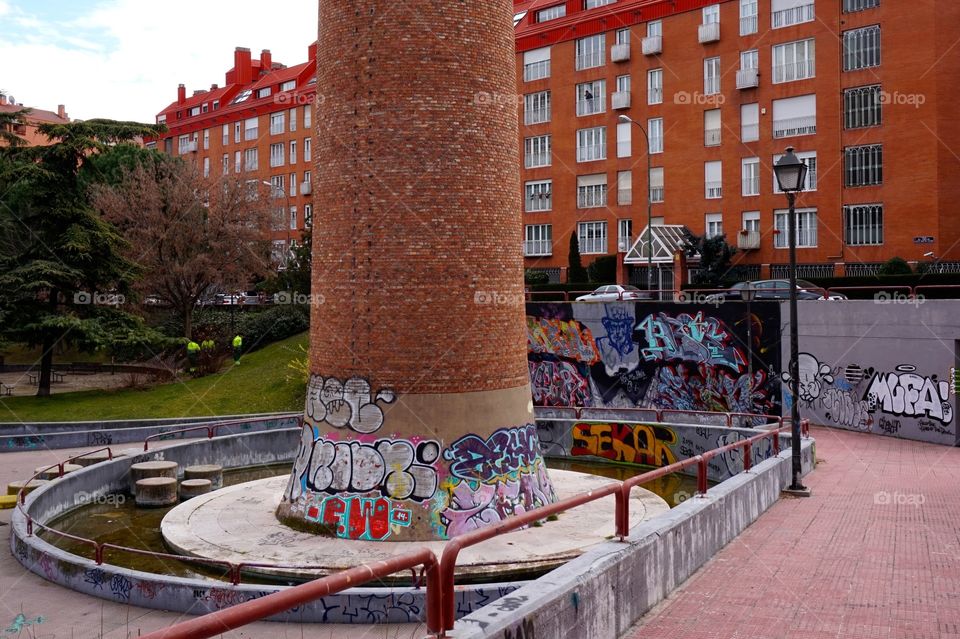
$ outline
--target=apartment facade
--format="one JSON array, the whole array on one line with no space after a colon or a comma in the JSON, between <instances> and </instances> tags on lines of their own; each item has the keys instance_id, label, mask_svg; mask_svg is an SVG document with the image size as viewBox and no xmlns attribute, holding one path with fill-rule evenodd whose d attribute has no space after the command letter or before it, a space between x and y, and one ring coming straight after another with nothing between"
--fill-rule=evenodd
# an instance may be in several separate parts
<instances>
[{"instance_id":1,"label":"apartment facade","mask_svg":"<svg viewBox=\"0 0 960 639\"><path fill-rule=\"evenodd\" d=\"M15 113L26 108L31 109L23 124L8 126L9 132L19 136L27 146L41 146L49 143L48 138L37 131L41 124L63 124L71 122L63 104L58 106L57 111L52 111L28 107L18 103L10 96L0 93L0 113ZM0 145L4 144L0 140Z\"/></svg>"},{"instance_id":2,"label":"apartment facade","mask_svg":"<svg viewBox=\"0 0 960 639\"><path fill-rule=\"evenodd\" d=\"M259 59L254 59L249 49L237 48L234 53L234 66L226 73L224 86L213 85L207 90L196 91L188 97L185 85L179 85L177 99L157 115L157 123L166 124L168 131L154 143L160 151L195 162L206 177L234 176L247 182L259 192L269 192L276 209L272 234L274 258L281 264L293 246L300 242L303 233L312 223L313 126L316 92L316 45L310 45L306 62L290 67L274 62L270 50L262 50Z\"/></svg>"},{"instance_id":3,"label":"apartment facade","mask_svg":"<svg viewBox=\"0 0 960 639\"><path fill-rule=\"evenodd\" d=\"M631 280L645 283L645 240L637 241L647 225L647 192L654 224L685 226L696 234L719 235L741 249L735 259L746 278L785 277L788 258L786 196L777 190L772 166L790 146L809 167L806 190L798 196L798 260L802 277L868 274L893 255L920 262L938 260L947 268L960 268L960 119L955 117L960 77L960 55L949 53L960 33L960 2L934 0L918 3L889 0L530 0L516 2L518 92L520 100L525 265L563 279L570 235L576 232L584 263L613 253L634 263Z\"/></svg>"}]
</instances>

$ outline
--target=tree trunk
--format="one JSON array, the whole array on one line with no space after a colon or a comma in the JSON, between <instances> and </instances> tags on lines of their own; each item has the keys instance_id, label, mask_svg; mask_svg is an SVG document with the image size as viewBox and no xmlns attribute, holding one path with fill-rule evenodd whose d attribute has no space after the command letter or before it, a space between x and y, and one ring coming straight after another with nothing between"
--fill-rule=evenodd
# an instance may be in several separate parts
<instances>
[{"instance_id":1,"label":"tree trunk","mask_svg":"<svg viewBox=\"0 0 960 639\"><path fill-rule=\"evenodd\" d=\"M53 352L55 345L54 337L48 333L45 333L42 342L42 353L37 395L39 397L45 397L51 395L51 384L53 357ZM57 300L59 293L55 290L50 292L49 307L50 305L50 312L55 314L57 310Z\"/></svg>"},{"instance_id":2,"label":"tree trunk","mask_svg":"<svg viewBox=\"0 0 960 639\"><path fill-rule=\"evenodd\" d=\"M192 339L192 318L193 308L190 306L185 306L182 310L183 316L184 332L184 336L188 339Z\"/></svg>"}]
</instances>

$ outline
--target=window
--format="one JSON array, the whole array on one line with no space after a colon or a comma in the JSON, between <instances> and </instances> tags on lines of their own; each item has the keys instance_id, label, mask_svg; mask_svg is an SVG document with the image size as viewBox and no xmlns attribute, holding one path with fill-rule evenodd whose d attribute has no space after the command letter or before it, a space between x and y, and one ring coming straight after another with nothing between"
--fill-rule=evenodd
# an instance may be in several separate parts
<instances>
[{"instance_id":1,"label":"window","mask_svg":"<svg viewBox=\"0 0 960 639\"><path fill-rule=\"evenodd\" d=\"M647 88L648 105L659 104L663 102L663 70L658 68L649 70L647 77L648 81Z\"/></svg>"},{"instance_id":2,"label":"window","mask_svg":"<svg viewBox=\"0 0 960 639\"><path fill-rule=\"evenodd\" d=\"M284 133L285 127L285 111L280 113L275 113L270 115L270 131L271 135L276 135Z\"/></svg>"},{"instance_id":3,"label":"window","mask_svg":"<svg viewBox=\"0 0 960 639\"><path fill-rule=\"evenodd\" d=\"M796 155L800 161L807 165L808 169L803 191L817 191L817 153L813 151L811 152L796 152ZM773 179L773 193L780 194L783 192L779 189L779 185L774 174ZM780 155L774 155L773 163L774 165L784 156Z\"/></svg>"},{"instance_id":4,"label":"window","mask_svg":"<svg viewBox=\"0 0 960 639\"><path fill-rule=\"evenodd\" d=\"M298 161L297 146L297 142L298 141L294 140L289 142L289 163L291 166L296 164Z\"/></svg>"},{"instance_id":5,"label":"window","mask_svg":"<svg viewBox=\"0 0 960 639\"><path fill-rule=\"evenodd\" d=\"M289 210L289 226L290 230L297 230L298 226L297 225L297 207L293 206Z\"/></svg>"},{"instance_id":6,"label":"window","mask_svg":"<svg viewBox=\"0 0 960 639\"><path fill-rule=\"evenodd\" d=\"M605 34L599 34L576 40L576 69L580 70L602 66L605 61Z\"/></svg>"},{"instance_id":7,"label":"window","mask_svg":"<svg viewBox=\"0 0 960 639\"><path fill-rule=\"evenodd\" d=\"M760 211L749 211L742 213L742 229L746 231L755 232L760 232Z\"/></svg>"},{"instance_id":8,"label":"window","mask_svg":"<svg viewBox=\"0 0 960 639\"><path fill-rule=\"evenodd\" d=\"M880 5L880 0L844 0L843 5L843 12L848 13L862 11L867 9L879 7Z\"/></svg>"},{"instance_id":9,"label":"window","mask_svg":"<svg viewBox=\"0 0 960 639\"><path fill-rule=\"evenodd\" d=\"M722 213L712 213L705 216L705 223L706 237L709 238L718 237L723 235L722 224Z\"/></svg>"},{"instance_id":10,"label":"window","mask_svg":"<svg viewBox=\"0 0 960 639\"><path fill-rule=\"evenodd\" d=\"M199 115L201 111L201 106L196 106L198 107L194 107L189 110L189 115L192 117L197 116Z\"/></svg>"},{"instance_id":11,"label":"window","mask_svg":"<svg viewBox=\"0 0 960 639\"><path fill-rule=\"evenodd\" d=\"M607 178L606 174L595 174L597 175L578 176L577 181L577 193L578 199L577 204L578 208L590 208L605 207L607 204Z\"/></svg>"},{"instance_id":12,"label":"window","mask_svg":"<svg viewBox=\"0 0 960 639\"><path fill-rule=\"evenodd\" d=\"M525 168L531 168L551 166L551 135L543 135L542 136L530 137L526 138L524 146L525 152Z\"/></svg>"},{"instance_id":13,"label":"window","mask_svg":"<svg viewBox=\"0 0 960 639\"><path fill-rule=\"evenodd\" d=\"M223 154L222 159L222 175L228 175L230 170L230 159L229 154Z\"/></svg>"},{"instance_id":14,"label":"window","mask_svg":"<svg viewBox=\"0 0 960 639\"><path fill-rule=\"evenodd\" d=\"M753 196L758 196L760 193L760 165L759 158L747 158L742 160L742 195L746 197Z\"/></svg>"},{"instance_id":15,"label":"window","mask_svg":"<svg viewBox=\"0 0 960 639\"><path fill-rule=\"evenodd\" d=\"M537 212L550 211L552 208L552 180L542 180L540 181L533 181L525 183L525 212Z\"/></svg>"},{"instance_id":16,"label":"window","mask_svg":"<svg viewBox=\"0 0 960 639\"><path fill-rule=\"evenodd\" d=\"M549 46L543 48L535 49L524 53L524 81L531 81L550 77L551 69L551 50Z\"/></svg>"},{"instance_id":17,"label":"window","mask_svg":"<svg viewBox=\"0 0 960 639\"><path fill-rule=\"evenodd\" d=\"M740 0L740 35L743 36L757 33L758 29L758 0Z\"/></svg>"},{"instance_id":18,"label":"window","mask_svg":"<svg viewBox=\"0 0 960 639\"><path fill-rule=\"evenodd\" d=\"M210 145L210 130L205 128L203 136L203 146L204 150L208 150Z\"/></svg>"},{"instance_id":19,"label":"window","mask_svg":"<svg viewBox=\"0 0 960 639\"><path fill-rule=\"evenodd\" d=\"M305 171L303 174L303 183L309 186L308 188L312 187L312 171Z\"/></svg>"},{"instance_id":20,"label":"window","mask_svg":"<svg viewBox=\"0 0 960 639\"><path fill-rule=\"evenodd\" d=\"M722 161L711 161L705 163L705 199L718 199L722 198Z\"/></svg>"},{"instance_id":21,"label":"window","mask_svg":"<svg viewBox=\"0 0 960 639\"><path fill-rule=\"evenodd\" d=\"M777 100L773 101L773 138L779 138L806 135L812 135L816 133L816 96L814 94Z\"/></svg>"},{"instance_id":22,"label":"window","mask_svg":"<svg viewBox=\"0 0 960 639\"><path fill-rule=\"evenodd\" d=\"M258 139L258 118L254 117L246 120L244 126L245 129L244 140L249 141Z\"/></svg>"},{"instance_id":23,"label":"window","mask_svg":"<svg viewBox=\"0 0 960 639\"><path fill-rule=\"evenodd\" d=\"M210 176L210 157L203 157L203 176L206 178Z\"/></svg>"},{"instance_id":24,"label":"window","mask_svg":"<svg viewBox=\"0 0 960 639\"><path fill-rule=\"evenodd\" d=\"M190 152L190 144L191 140L189 135L180 135L178 141L178 153L182 155Z\"/></svg>"},{"instance_id":25,"label":"window","mask_svg":"<svg viewBox=\"0 0 960 639\"><path fill-rule=\"evenodd\" d=\"M241 130L242 124L238 122L234 124L234 143L239 143L241 139Z\"/></svg>"},{"instance_id":26,"label":"window","mask_svg":"<svg viewBox=\"0 0 960 639\"><path fill-rule=\"evenodd\" d=\"M292 172L289 176L289 196L294 198L297 194L298 183L297 180L297 174Z\"/></svg>"},{"instance_id":27,"label":"window","mask_svg":"<svg viewBox=\"0 0 960 639\"><path fill-rule=\"evenodd\" d=\"M304 224L305 228L310 228L312 225L312 204L305 204L304 207Z\"/></svg>"},{"instance_id":28,"label":"window","mask_svg":"<svg viewBox=\"0 0 960 639\"><path fill-rule=\"evenodd\" d=\"M740 70L753 69L759 69L759 61L758 50L754 49L754 50L745 51L740 54Z\"/></svg>"},{"instance_id":29,"label":"window","mask_svg":"<svg viewBox=\"0 0 960 639\"><path fill-rule=\"evenodd\" d=\"M616 44L619 45L630 44L630 29L620 29L616 31Z\"/></svg>"},{"instance_id":30,"label":"window","mask_svg":"<svg viewBox=\"0 0 960 639\"><path fill-rule=\"evenodd\" d=\"M232 100L231 104L238 104L243 102L249 99L252 94L252 90L245 90L240 93Z\"/></svg>"},{"instance_id":31,"label":"window","mask_svg":"<svg viewBox=\"0 0 960 639\"><path fill-rule=\"evenodd\" d=\"M663 118L654 118L648 120L648 127L647 131L649 136L650 154L654 154L663 153L664 147Z\"/></svg>"},{"instance_id":32,"label":"window","mask_svg":"<svg viewBox=\"0 0 960 639\"><path fill-rule=\"evenodd\" d=\"M658 20L654 20L647 23L647 38L662 37L662 21Z\"/></svg>"},{"instance_id":33,"label":"window","mask_svg":"<svg viewBox=\"0 0 960 639\"><path fill-rule=\"evenodd\" d=\"M817 209L796 209L796 247L801 248L811 248L817 246ZM788 248L789 244L788 231L788 210L776 210L774 214L774 248Z\"/></svg>"},{"instance_id":34,"label":"window","mask_svg":"<svg viewBox=\"0 0 960 639\"><path fill-rule=\"evenodd\" d=\"M869 186L883 184L883 150L882 145L868 145L866 146L849 147L844 150L845 168L845 186L851 187Z\"/></svg>"},{"instance_id":35,"label":"window","mask_svg":"<svg viewBox=\"0 0 960 639\"><path fill-rule=\"evenodd\" d=\"M844 217L845 243L852 246L875 245L880 245L884 243L883 232L883 204L869 204L867 205L859 205L843 206Z\"/></svg>"},{"instance_id":36,"label":"window","mask_svg":"<svg viewBox=\"0 0 960 639\"><path fill-rule=\"evenodd\" d=\"M251 149L244 150L244 167L245 171L254 171L258 170L258 150L255 148Z\"/></svg>"},{"instance_id":37,"label":"window","mask_svg":"<svg viewBox=\"0 0 960 639\"><path fill-rule=\"evenodd\" d=\"M282 175L271 176L270 183L271 181L271 197L276 198L282 197L285 191L285 177Z\"/></svg>"},{"instance_id":38,"label":"window","mask_svg":"<svg viewBox=\"0 0 960 639\"><path fill-rule=\"evenodd\" d=\"M527 225L525 229L524 256L548 256L552 254L552 225L548 224L541 224L539 225Z\"/></svg>"},{"instance_id":39,"label":"window","mask_svg":"<svg viewBox=\"0 0 960 639\"><path fill-rule=\"evenodd\" d=\"M578 84L576 87L576 112L578 116L588 115L605 112L605 80L597 80L592 82Z\"/></svg>"},{"instance_id":40,"label":"window","mask_svg":"<svg viewBox=\"0 0 960 639\"><path fill-rule=\"evenodd\" d=\"M704 95L714 95L720 93L720 57L712 57L704 60Z\"/></svg>"},{"instance_id":41,"label":"window","mask_svg":"<svg viewBox=\"0 0 960 639\"><path fill-rule=\"evenodd\" d=\"M595 127L591 128L577 130L577 162L585 162L606 159L606 127Z\"/></svg>"},{"instance_id":42,"label":"window","mask_svg":"<svg viewBox=\"0 0 960 639\"><path fill-rule=\"evenodd\" d=\"M869 27L843 32L843 57L844 71L849 71L879 66L881 62L881 40L880 27L875 25Z\"/></svg>"},{"instance_id":43,"label":"window","mask_svg":"<svg viewBox=\"0 0 960 639\"><path fill-rule=\"evenodd\" d=\"M815 9L814 0L771 0L771 9L772 29L780 28L792 25L813 21L815 18Z\"/></svg>"},{"instance_id":44,"label":"window","mask_svg":"<svg viewBox=\"0 0 960 639\"><path fill-rule=\"evenodd\" d=\"M297 108L293 108L289 110L289 131L294 133L297 129Z\"/></svg>"},{"instance_id":45,"label":"window","mask_svg":"<svg viewBox=\"0 0 960 639\"><path fill-rule=\"evenodd\" d=\"M236 151L234 159L235 169L235 173L240 173L242 166L242 156L241 151ZM256 162L253 163L256 164Z\"/></svg>"},{"instance_id":46,"label":"window","mask_svg":"<svg viewBox=\"0 0 960 639\"><path fill-rule=\"evenodd\" d=\"M719 4L715 4L704 7L702 11L703 20L703 24L720 23L720 10Z\"/></svg>"},{"instance_id":47,"label":"window","mask_svg":"<svg viewBox=\"0 0 960 639\"><path fill-rule=\"evenodd\" d=\"M759 140L759 105L755 103L741 105L741 142L750 142Z\"/></svg>"},{"instance_id":48,"label":"window","mask_svg":"<svg viewBox=\"0 0 960 639\"><path fill-rule=\"evenodd\" d=\"M617 0L583 0L584 8L586 10L614 3Z\"/></svg>"},{"instance_id":49,"label":"window","mask_svg":"<svg viewBox=\"0 0 960 639\"><path fill-rule=\"evenodd\" d=\"M632 220L628 219L620 219L618 222L618 252L626 252L630 248L632 237Z\"/></svg>"},{"instance_id":50,"label":"window","mask_svg":"<svg viewBox=\"0 0 960 639\"><path fill-rule=\"evenodd\" d=\"M650 199L651 203L662 203L664 200L664 171L663 167L655 167L650 169L649 182Z\"/></svg>"},{"instance_id":51,"label":"window","mask_svg":"<svg viewBox=\"0 0 960 639\"><path fill-rule=\"evenodd\" d=\"M270 167L276 167L283 166L285 163L285 145L282 143L270 144Z\"/></svg>"},{"instance_id":52,"label":"window","mask_svg":"<svg viewBox=\"0 0 960 639\"><path fill-rule=\"evenodd\" d=\"M782 83L811 78L815 77L815 42L813 38L773 46L773 84Z\"/></svg>"},{"instance_id":53,"label":"window","mask_svg":"<svg viewBox=\"0 0 960 639\"><path fill-rule=\"evenodd\" d=\"M222 146L226 146L229 144L230 136L230 125L225 123L222 127Z\"/></svg>"},{"instance_id":54,"label":"window","mask_svg":"<svg viewBox=\"0 0 960 639\"><path fill-rule=\"evenodd\" d=\"M559 18L566 15L566 4L561 4L539 10L536 15L536 21L539 23Z\"/></svg>"},{"instance_id":55,"label":"window","mask_svg":"<svg viewBox=\"0 0 960 639\"><path fill-rule=\"evenodd\" d=\"M303 125L305 130L309 130L312 126L312 105L305 105L303 108Z\"/></svg>"},{"instance_id":56,"label":"window","mask_svg":"<svg viewBox=\"0 0 960 639\"><path fill-rule=\"evenodd\" d=\"M853 129L878 126L882 123L882 97L880 84L866 87L851 88L844 91L844 128Z\"/></svg>"},{"instance_id":57,"label":"window","mask_svg":"<svg viewBox=\"0 0 960 639\"><path fill-rule=\"evenodd\" d=\"M304 162L310 162L312 159L312 138L304 138Z\"/></svg>"},{"instance_id":58,"label":"window","mask_svg":"<svg viewBox=\"0 0 960 639\"><path fill-rule=\"evenodd\" d=\"M272 87L265 87L257 90L257 98L262 98L269 97L272 93Z\"/></svg>"},{"instance_id":59,"label":"window","mask_svg":"<svg viewBox=\"0 0 960 639\"><path fill-rule=\"evenodd\" d=\"M616 91L629 93L631 89L631 75L621 75L616 78Z\"/></svg>"},{"instance_id":60,"label":"window","mask_svg":"<svg viewBox=\"0 0 960 639\"><path fill-rule=\"evenodd\" d=\"M617 126L617 158L624 158L632 156L632 123L626 122L619 122Z\"/></svg>"},{"instance_id":61,"label":"window","mask_svg":"<svg viewBox=\"0 0 960 639\"><path fill-rule=\"evenodd\" d=\"M721 144L721 109L711 109L704 112L704 146L717 146Z\"/></svg>"},{"instance_id":62,"label":"window","mask_svg":"<svg viewBox=\"0 0 960 639\"><path fill-rule=\"evenodd\" d=\"M617 177L617 204L621 206L626 206L632 204L632 171L628 170L618 172Z\"/></svg>"},{"instance_id":63,"label":"window","mask_svg":"<svg viewBox=\"0 0 960 639\"><path fill-rule=\"evenodd\" d=\"M580 222L578 225L578 233L579 247L582 254L605 254L607 251L607 224L604 220L594 222Z\"/></svg>"},{"instance_id":64,"label":"window","mask_svg":"<svg viewBox=\"0 0 960 639\"><path fill-rule=\"evenodd\" d=\"M525 106L524 113L526 126L541 123L549 122L551 117L550 106L550 91L544 91L525 95Z\"/></svg>"}]
</instances>

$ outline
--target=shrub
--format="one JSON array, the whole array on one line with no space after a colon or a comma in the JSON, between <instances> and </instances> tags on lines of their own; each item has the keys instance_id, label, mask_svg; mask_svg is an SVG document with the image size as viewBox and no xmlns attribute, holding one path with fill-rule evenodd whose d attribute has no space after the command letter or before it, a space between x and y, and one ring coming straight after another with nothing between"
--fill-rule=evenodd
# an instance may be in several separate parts
<instances>
[{"instance_id":1,"label":"shrub","mask_svg":"<svg viewBox=\"0 0 960 639\"><path fill-rule=\"evenodd\" d=\"M912 270L908 263L902 257L892 257L879 268L878 275L907 275L912 274Z\"/></svg>"},{"instance_id":2,"label":"shrub","mask_svg":"<svg viewBox=\"0 0 960 639\"><path fill-rule=\"evenodd\" d=\"M541 285L549 283L549 275L543 271L532 269L526 269L524 276L525 285L534 286Z\"/></svg>"},{"instance_id":3,"label":"shrub","mask_svg":"<svg viewBox=\"0 0 960 639\"><path fill-rule=\"evenodd\" d=\"M602 284L616 282L617 259L618 255L609 255L595 259L587 268L589 279L592 283Z\"/></svg>"}]
</instances>

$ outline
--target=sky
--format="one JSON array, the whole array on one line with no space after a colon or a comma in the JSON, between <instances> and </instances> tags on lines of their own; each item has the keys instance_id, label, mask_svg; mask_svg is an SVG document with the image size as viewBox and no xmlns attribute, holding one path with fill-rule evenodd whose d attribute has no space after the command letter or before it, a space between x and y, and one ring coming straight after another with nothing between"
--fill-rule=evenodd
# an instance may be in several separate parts
<instances>
[{"instance_id":1,"label":"sky","mask_svg":"<svg viewBox=\"0 0 960 639\"><path fill-rule=\"evenodd\" d=\"M317 1L313 0L159 0L0 0L0 90L26 106L54 111L63 103L71 119L108 118L152 123L159 112L176 99L178 83L186 84L189 96L195 89L208 89L212 83L224 85L224 75L233 65L233 50L239 46L250 48L256 59L262 49L271 49L274 61L290 66L307 61L307 46L317 38Z\"/></svg>"}]
</instances>

